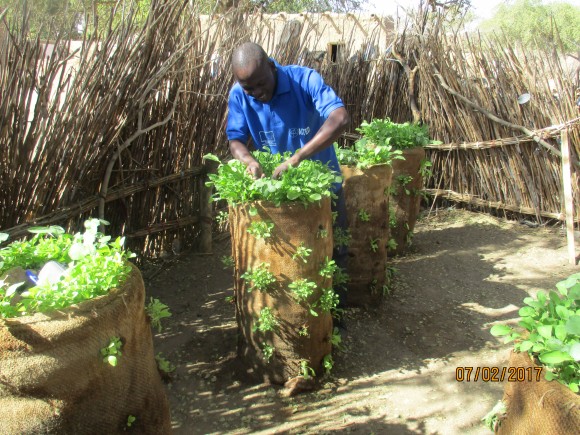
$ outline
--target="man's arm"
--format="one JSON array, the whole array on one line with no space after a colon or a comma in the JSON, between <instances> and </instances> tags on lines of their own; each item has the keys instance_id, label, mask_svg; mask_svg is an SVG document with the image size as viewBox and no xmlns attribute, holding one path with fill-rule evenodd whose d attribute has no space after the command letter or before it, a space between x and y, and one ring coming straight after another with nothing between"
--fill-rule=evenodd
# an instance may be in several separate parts
<instances>
[{"instance_id":1,"label":"man's arm","mask_svg":"<svg viewBox=\"0 0 580 435\"><path fill-rule=\"evenodd\" d=\"M233 157L238 160L242 162L246 167L248 172L252 175L255 180L264 176L262 169L260 165L254 158L249 151L246 145L242 142L238 140L230 140L229 143L230 151Z\"/></svg>"},{"instance_id":2,"label":"man's arm","mask_svg":"<svg viewBox=\"0 0 580 435\"><path fill-rule=\"evenodd\" d=\"M313 137L310 141L301 148L296 151L294 155L275 169L272 175L273 178L278 178L281 173L287 170L290 165L294 167L298 165L302 161L332 145L338 139L345 129L349 121L349 117L348 113L344 107L340 107L332 111L317 133Z\"/></svg>"}]
</instances>

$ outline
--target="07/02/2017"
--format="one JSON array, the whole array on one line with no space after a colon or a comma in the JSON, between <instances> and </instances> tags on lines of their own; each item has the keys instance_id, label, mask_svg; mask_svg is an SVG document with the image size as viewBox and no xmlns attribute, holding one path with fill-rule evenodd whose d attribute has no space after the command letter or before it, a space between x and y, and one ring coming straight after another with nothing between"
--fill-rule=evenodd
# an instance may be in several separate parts
<instances>
[{"instance_id":1,"label":"07/02/2017","mask_svg":"<svg viewBox=\"0 0 580 435\"><path fill-rule=\"evenodd\" d=\"M467 366L465 367L456 367L455 378L457 382L475 382L479 381L488 382L503 382L504 380L511 382L539 381L541 379L542 367L496 367L492 366L476 367Z\"/></svg>"}]
</instances>

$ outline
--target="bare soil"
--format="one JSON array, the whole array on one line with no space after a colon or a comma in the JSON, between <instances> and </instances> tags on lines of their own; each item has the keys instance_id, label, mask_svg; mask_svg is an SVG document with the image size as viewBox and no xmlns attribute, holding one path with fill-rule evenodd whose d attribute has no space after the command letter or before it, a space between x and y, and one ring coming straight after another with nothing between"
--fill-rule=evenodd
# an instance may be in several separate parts
<instances>
[{"instance_id":1,"label":"bare soil","mask_svg":"<svg viewBox=\"0 0 580 435\"><path fill-rule=\"evenodd\" d=\"M282 387L249 381L236 357L237 331L233 304L225 300L234 293L231 270L224 270L219 257L231 254L227 233L216 234L212 254L183 253L143 267L147 293L168 305L174 314L164 322L164 330L154 336L155 349L177 367L167 384L174 434L305 434L346 433L377 434L490 434L480 421L502 396L503 384L492 382L456 382L456 367L503 367L507 365L510 347L489 335L489 329L495 322L514 321L524 298L540 289L550 289L560 280L579 270L568 263L565 236L560 228L531 227L486 215L450 208L424 214L417 224L413 245L408 255L390 260L397 271L392 289L381 305L370 309L350 308L346 312L347 332L342 336L347 350L334 353L335 367L331 375L320 380L317 390L286 398Z\"/></svg>"}]
</instances>

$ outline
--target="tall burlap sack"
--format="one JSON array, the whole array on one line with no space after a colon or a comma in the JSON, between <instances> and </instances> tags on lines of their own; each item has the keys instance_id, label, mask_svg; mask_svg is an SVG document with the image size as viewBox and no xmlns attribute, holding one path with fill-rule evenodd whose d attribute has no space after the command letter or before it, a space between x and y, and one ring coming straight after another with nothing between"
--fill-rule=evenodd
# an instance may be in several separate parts
<instances>
[{"instance_id":1,"label":"tall burlap sack","mask_svg":"<svg viewBox=\"0 0 580 435\"><path fill-rule=\"evenodd\" d=\"M320 269L326 258L332 259L332 222L330 200L326 199L319 204L310 204L307 208L302 204L284 204L279 207L267 202L258 202L230 207L230 227L232 243L232 253L235 265L236 316L239 336L238 353L241 359L257 378L274 383L281 384L301 374L301 362L305 361L319 375L322 371L322 359L331 352L332 319L330 314L318 311L318 316L311 315L307 307L294 299L288 285L298 279L306 279L317 283L317 289L309 302L318 301L322 289L332 287L332 280L319 275ZM248 284L240 276L249 269L253 270L263 262L268 263L270 271L278 280L267 293L256 290L248 291ZM276 331L263 333L252 329L263 307L270 307L280 323ZM273 222L272 236L266 239L257 238L246 231L254 221ZM291 258L301 244L313 250L306 262ZM264 343L274 347L275 351L269 363L265 361L262 349ZM308 329L308 336L300 335L299 330L304 327ZM250 216L251 207L257 209L257 215Z\"/></svg>"},{"instance_id":2,"label":"tall burlap sack","mask_svg":"<svg viewBox=\"0 0 580 435\"><path fill-rule=\"evenodd\" d=\"M528 380L528 372L524 373L526 380L522 382L505 382L503 400L506 404L507 410L505 417L501 419L498 430L499 434L513 435L554 434L563 435L580 433L580 396L574 393L567 387L556 381L545 381L543 370L538 380L536 380L537 373L535 369L536 365L532 361L527 353L520 353L512 352L509 362L509 367L531 369L532 381Z\"/></svg>"},{"instance_id":3,"label":"tall burlap sack","mask_svg":"<svg viewBox=\"0 0 580 435\"><path fill-rule=\"evenodd\" d=\"M349 258L347 271L349 275L348 288L348 305L357 306L371 306L381 301L383 294L383 287L386 283L387 255L387 244L390 232L388 215L389 205L389 199L388 189L391 184L392 169L390 165L382 164L363 169L342 165L341 169L343 176L343 184L349 228L351 236L348 252ZM362 209L371 217L368 221L361 220L359 214ZM372 239L376 242L375 251L371 246Z\"/></svg>"},{"instance_id":4,"label":"tall burlap sack","mask_svg":"<svg viewBox=\"0 0 580 435\"><path fill-rule=\"evenodd\" d=\"M154 358L151 328L144 308L145 292L142 278L138 269L132 265L132 271L121 288L111 290L108 294L61 310L24 317L0 320L0 434L111 434L131 432L142 434L169 434L171 429L168 400ZM116 368L104 362L99 350L108 345L112 337L120 337L123 344ZM130 428L126 425L129 414L137 418Z\"/></svg>"},{"instance_id":5,"label":"tall burlap sack","mask_svg":"<svg viewBox=\"0 0 580 435\"><path fill-rule=\"evenodd\" d=\"M425 151L421 146L403 150L404 160L399 159L393 160L392 191L394 192L391 196L390 213L394 213L396 224L391 227L391 237L397 244L396 248L389 248L388 253L391 256L404 254L410 246L411 239L420 209L421 196L417 193L423 189L423 179L420 172L421 168L421 163L425 157ZM413 179L403 187L400 182L401 177L408 177L409 175ZM405 190L410 192L408 195Z\"/></svg>"}]
</instances>

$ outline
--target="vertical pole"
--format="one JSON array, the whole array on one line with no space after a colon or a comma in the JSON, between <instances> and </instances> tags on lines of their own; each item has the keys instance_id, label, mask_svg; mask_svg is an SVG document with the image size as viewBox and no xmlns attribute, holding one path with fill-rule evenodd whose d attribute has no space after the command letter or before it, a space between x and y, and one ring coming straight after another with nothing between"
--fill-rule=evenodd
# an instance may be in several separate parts
<instances>
[{"instance_id":1,"label":"vertical pole","mask_svg":"<svg viewBox=\"0 0 580 435\"><path fill-rule=\"evenodd\" d=\"M567 129L564 129L561 134L562 171L562 178L564 195L566 228L569 263L575 265L576 261L574 233L573 195L571 179L570 158L570 154L568 137L568 133Z\"/></svg>"},{"instance_id":2,"label":"vertical pole","mask_svg":"<svg viewBox=\"0 0 580 435\"><path fill-rule=\"evenodd\" d=\"M208 173L215 172L216 166L210 160L204 160L205 173L199 185L200 191L200 239L199 248L202 253L212 253L212 235L213 213L213 209L211 201L212 188L205 185L205 180L206 182Z\"/></svg>"}]
</instances>

